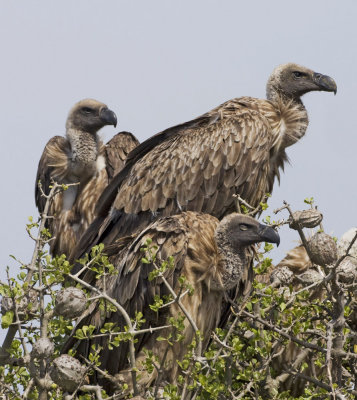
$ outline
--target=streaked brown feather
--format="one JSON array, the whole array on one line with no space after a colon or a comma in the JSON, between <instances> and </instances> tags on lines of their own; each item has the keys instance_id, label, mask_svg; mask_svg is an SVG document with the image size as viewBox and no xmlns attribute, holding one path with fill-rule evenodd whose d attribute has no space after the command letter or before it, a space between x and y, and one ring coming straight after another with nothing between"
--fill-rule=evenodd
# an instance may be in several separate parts
<instances>
[{"instance_id":1,"label":"streaked brown feather","mask_svg":"<svg viewBox=\"0 0 357 400\"><path fill-rule=\"evenodd\" d=\"M56 181L62 181L66 175L67 171L68 156L70 153L70 149L68 141L63 137L59 136L55 136L49 140L45 147L38 165L35 187L35 202L40 214L44 211L46 200L42 195L37 183L41 182L43 192L48 195L50 191L50 187L52 183L52 179ZM62 196L55 196L50 205L49 215L53 215L58 216L62 209ZM46 227L52 232L56 230L58 224L55 219L47 219Z\"/></svg>"},{"instance_id":2,"label":"streaked brown feather","mask_svg":"<svg viewBox=\"0 0 357 400\"><path fill-rule=\"evenodd\" d=\"M123 131L115 135L105 146L106 169L108 174L109 182L124 166L125 162L128 155L133 149L139 145L139 142L134 135L129 132Z\"/></svg>"},{"instance_id":3,"label":"streaked brown feather","mask_svg":"<svg viewBox=\"0 0 357 400\"><path fill-rule=\"evenodd\" d=\"M186 187L196 182L195 175L203 173L203 177L206 181L200 185L209 185L209 192L212 193L220 187L221 183L214 179L210 186L208 182L221 169L223 164L233 165L239 158L241 146L245 146L244 138L237 129L236 119L240 121L239 126L245 126L246 120L250 118L247 113L234 119L215 122L214 126L192 130L185 132L173 142L170 148L170 152L162 152L159 145L146 155L134 165L130 174L121 187L125 196L118 195L113 206L118 210L125 209L126 214L137 210L136 201L142 197L146 199L141 207L142 211L147 209L148 196L152 195L154 186L151 181L155 181L155 185L162 183L167 175L174 186L179 204L183 207L187 204ZM240 144L236 152L230 152L225 162L224 154L218 151L213 155L212 148L221 148L217 144L223 145L224 137L233 136ZM244 166L246 159L242 157L242 166L235 165L240 177L240 184L248 179L251 168ZM150 165L150 178L142 179L136 171L147 169L146 165ZM261 119L261 134L264 135L269 128L266 121ZM265 150L265 159L261 156L263 164L268 162L267 148L262 148L262 154ZM167 161L175 158L180 160L173 171L174 164ZM195 154L195 144L199 140L201 151ZM207 165L204 169L199 170L196 164ZM210 196L202 186L203 194ZM206 154L201 160L202 150ZM153 212L159 211L156 209L149 209ZM264 193L256 195L261 198ZM130 187L130 197L128 197L128 191ZM189 180L184 178L191 176ZM207 212L203 209L198 211ZM255 139L259 141L259 136ZM166 193L164 189L163 196ZM147 192L150 187L151 191Z\"/></svg>"}]
</instances>

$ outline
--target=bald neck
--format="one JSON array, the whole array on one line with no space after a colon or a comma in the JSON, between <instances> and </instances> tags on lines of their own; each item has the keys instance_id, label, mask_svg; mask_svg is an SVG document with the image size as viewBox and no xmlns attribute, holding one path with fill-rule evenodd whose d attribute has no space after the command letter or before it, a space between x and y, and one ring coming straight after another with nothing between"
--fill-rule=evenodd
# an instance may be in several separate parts
<instances>
[{"instance_id":1,"label":"bald neck","mask_svg":"<svg viewBox=\"0 0 357 400\"><path fill-rule=\"evenodd\" d=\"M268 81L266 89L266 94L267 100L274 102L277 102L282 101L283 103L287 103L298 104L304 107L300 95L292 93L287 93L283 91L276 86L275 86L273 82Z\"/></svg>"},{"instance_id":2,"label":"bald neck","mask_svg":"<svg viewBox=\"0 0 357 400\"><path fill-rule=\"evenodd\" d=\"M71 128L66 131L66 136L70 143L71 148L70 165L70 172L69 177L71 182L80 182L84 184L92 177L96 174L97 169L96 164L99 148L98 138L96 134L94 135L90 133Z\"/></svg>"},{"instance_id":3,"label":"bald neck","mask_svg":"<svg viewBox=\"0 0 357 400\"><path fill-rule=\"evenodd\" d=\"M86 163L90 163L96 160L98 152L98 139L97 134L94 135L90 133L78 130L72 128L68 129L66 135L71 145L72 151L72 161Z\"/></svg>"},{"instance_id":4,"label":"bald neck","mask_svg":"<svg viewBox=\"0 0 357 400\"><path fill-rule=\"evenodd\" d=\"M233 246L231 241L227 234L225 225L221 224L216 229L214 237L218 249L219 259L218 266L219 270L218 274L214 274L211 281L211 288L214 290L229 290L237 284L241 278L243 273L243 269L246 263L246 248L242 246Z\"/></svg>"}]
</instances>

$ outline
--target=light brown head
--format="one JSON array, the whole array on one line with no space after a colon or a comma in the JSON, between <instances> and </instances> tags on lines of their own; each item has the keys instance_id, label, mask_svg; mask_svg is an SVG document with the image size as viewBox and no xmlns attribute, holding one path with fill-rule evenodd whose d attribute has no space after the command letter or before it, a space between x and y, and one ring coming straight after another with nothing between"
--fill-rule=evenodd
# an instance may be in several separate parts
<instances>
[{"instance_id":1,"label":"light brown head","mask_svg":"<svg viewBox=\"0 0 357 400\"><path fill-rule=\"evenodd\" d=\"M84 99L75 104L70 111L66 123L66 129L74 129L79 131L88 132L92 134L96 134L98 130L107 125L113 125L115 128L117 124L117 118L115 113L104 104L94 99Z\"/></svg>"},{"instance_id":2,"label":"light brown head","mask_svg":"<svg viewBox=\"0 0 357 400\"><path fill-rule=\"evenodd\" d=\"M216 239L219 236L226 239L232 248L237 249L261 242L267 242L279 244L280 240L279 234L272 228L266 225L260 223L252 217L242 214L234 213L225 217L219 224L216 230Z\"/></svg>"},{"instance_id":3,"label":"light brown head","mask_svg":"<svg viewBox=\"0 0 357 400\"><path fill-rule=\"evenodd\" d=\"M283 64L275 68L267 83L267 96L268 100L273 100L277 94L287 98L298 99L303 95L311 91L322 91L333 92L336 94L337 90L337 86L334 80L330 77L313 71L305 67L292 63L286 63L288 64Z\"/></svg>"}]
</instances>

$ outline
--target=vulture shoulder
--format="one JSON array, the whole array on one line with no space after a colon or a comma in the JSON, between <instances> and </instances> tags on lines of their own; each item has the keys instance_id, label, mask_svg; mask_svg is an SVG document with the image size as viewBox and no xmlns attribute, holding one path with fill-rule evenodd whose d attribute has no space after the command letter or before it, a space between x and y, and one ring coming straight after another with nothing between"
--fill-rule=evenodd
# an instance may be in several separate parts
<instances>
[{"instance_id":1,"label":"vulture shoulder","mask_svg":"<svg viewBox=\"0 0 357 400\"><path fill-rule=\"evenodd\" d=\"M139 145L139 142L133 134L129 132L123 131L117 134L110 139L104 147L104 152L106 163L106 169L109 182L116 174L122 170L126 161L128 154L135 148Z\"/></svg>"},{"instance_id":2,"label":"vulture shoulder","mask_svg":"<svg viewBox=\"0 0 357 400\"><path fill-rule=\"evenodd\" d=\"M65 179L68 171L68 160L71 153L71 149L68 141L63 136L55 136L48 141L45 147L39 162L36 179L35 188L35 203L41 215L44 211L47 199L43 195L38 185L41 181L42 189L45 195L49 195L53 181L60 183L67 183ZM52 198L47 215L55 217L47 219L46 226L52 234L60 229L66 230L66 234L69 233L67 240L73 247L75 244L72 233L66 229L67 221L72 220L72 216L67 212L62 216L61 221L59 219L63 209L64 201L62 193L59 193ZM77 187L73 187L68 189L67 199L72 203L76 195ZM51 250L56 246L57 239L51 241Z\"/></svg>"},{"instance_id":3,"label":"vulture shoulder","mask_svg":"<svg viewBox=\"0 0 357 400\"><path fill-rule=\"evenodd\" d=\"M62 182L66 175L67 169L68 158L71 152L69 143L63 136L55 136L49 140L45 147L39 162L37 172L35 190L35 201L40 213L44 210L46 200L42 195L39 189L38 184L40 181L42 185L42 189L46 195L50 193L50 187L53 180Z\"/></svg>"}]
</instances>

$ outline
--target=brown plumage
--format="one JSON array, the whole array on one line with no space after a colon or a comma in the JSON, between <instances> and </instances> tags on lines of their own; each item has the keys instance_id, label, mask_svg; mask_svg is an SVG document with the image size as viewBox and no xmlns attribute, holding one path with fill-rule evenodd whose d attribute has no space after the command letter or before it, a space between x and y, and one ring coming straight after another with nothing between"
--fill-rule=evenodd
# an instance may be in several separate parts
<instances>
[{"instance_id":1,"label":"brown plumage","mask_svg":"<svg viewBox=\"0 0 357 400\"><path fill-rule=\"evenodd\" d=\"M272 191L275 177L279 178L279 170L287 159L285 148L297 142L305 133L308 123L307 112L301 101L301 96L310 91L336 91L336 85L332 78L314 72L309 69L291 63L277 67L267 82L267 100L245 97L230 100L200 117L188 122L166 130L149 139L136 148L129 156L125 167L104 191L98 203L98 218L85 234L75 252L73 257L78 258L95 244L102 242L110 243L117 238L142 229L159 216L166 216L189 210L208 213L220 219L235 209L233 194L239 194L253 206L257 206L265 193Z\"/></svg>"},{"instance_id":2,"label":"brown plumage","mask_svg":"<svg viewBox=\"0 0 357 400\"><path fill-rule=\"evenodd\" d=\"M235 213L226 217L220 222L214 216L192 212L184 212L178 215L162 218L152 224L139 234L131 238L122 238L106 248L109 259L118 271L118 275L106 276L106 293L118 301L133 319L136 312L142 312L146 321L142 328L164 325L168 316L177 318L182 312L176 304L159 310L157 314L151 310L149 305L154 303L154 296L162 297L170 293L160 277L149 282L148 275L155 269L152 263L146 264L142 263L143 253L139 250L146 246L147 239L152 239L152 245L157 246L156 262L158 266L170 256L174 256L174 268L165 270L164 276L177 293L179 289L178 278L183 275L194 290L193 295L184 295L181 301L203 335L203 348L207 345L212 331L219 325L222 315L224 297L231 288L239 287L242 293L252 273L252 259L248 249L252 244L265 241L279 244L279 235L271 228L261 224L251 217ZM76 354L83 354L87 357L93 343L103 346L101 357L101 368L114 375L128 367L127 342L110 351L106 343L106 338L80 344ZM183 340L168 349L167 360L168 365L163 378L175 383L178 371L176 360L181 360L193 338L193 329L186 319ZM138 336L137 348L139 369L143 355L142 351L144 347L153 351L155 355L162 357L167 346L167 342L157 342L156 337L168 334L168 330L157 333ZM122 328L125 324L119 312L103 315L97 304L91 304L92 313L81 324L97 326L98 332L105 322L113 322ZM156 377L155 373L151 375L143 373L139 384L147 385ZM103 287L103 282L97 282L96 286ZM71 348L74 342L70 342L66 348ZM126 372L122 372L125 380Z\"/></svg>"},{"instance_id":3,"label":"brown plumage","mask_svg":"<svg viewBox=\"0 0 357 400\"><path fill-rule=\"evenodd\" d=\"M85 99L76 104L70 111L66 124L66 137L56 136L50 139L46 145L39 163L36 180L35 194L36 204L40 213L43 212L46 200L42 195L37 185L40 180L45 194L49 193L52 179L60 184L80 183L78 186L72 186L67 190L54 197L49 214L55 218L49 220L47 225L51 233L55 238L50 243L50 250L53 255L64 253L68 256L82 234L93 220L95 216L95 205L102 191L117 172L122 170L127 154L139 143L131 133L121 132L116 135L104 146L96 132L105 125L116 125L117 121L115 114L104 104L92 99Z\"/></svg>"}]
</instances>

